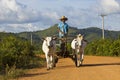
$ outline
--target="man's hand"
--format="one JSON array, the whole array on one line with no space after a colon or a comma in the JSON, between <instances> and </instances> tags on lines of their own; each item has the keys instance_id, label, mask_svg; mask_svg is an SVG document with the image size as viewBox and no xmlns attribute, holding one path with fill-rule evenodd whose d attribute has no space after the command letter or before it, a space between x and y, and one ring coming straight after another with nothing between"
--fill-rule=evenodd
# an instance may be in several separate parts
<instances>
[{"instance_id":1,"label":"man's hand","mask_svg":"<svg viewBox=\"0 0 120 80\"><path fill-rule=\"evenodd\" d=\"M62 32L59 28L58 31L62 33L63 34L65 33L63 32Z\"/></svg>"}]
</instances>

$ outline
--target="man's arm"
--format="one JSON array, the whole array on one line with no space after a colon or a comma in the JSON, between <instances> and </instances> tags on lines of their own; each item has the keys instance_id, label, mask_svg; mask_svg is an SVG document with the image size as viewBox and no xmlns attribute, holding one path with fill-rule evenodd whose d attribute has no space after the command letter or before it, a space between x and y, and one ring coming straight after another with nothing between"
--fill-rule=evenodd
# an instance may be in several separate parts
<instances>
[{"instance_id":1,"label":"man's arm","mask_svg":"<svg viewBox=\"0 0 120 80\"><path fill-rule=\"evenodd\" d=\"M63 34L65 33L61 31L59 27L58 28L58 32L61 32Z\"/></svg>"}]
</instances>

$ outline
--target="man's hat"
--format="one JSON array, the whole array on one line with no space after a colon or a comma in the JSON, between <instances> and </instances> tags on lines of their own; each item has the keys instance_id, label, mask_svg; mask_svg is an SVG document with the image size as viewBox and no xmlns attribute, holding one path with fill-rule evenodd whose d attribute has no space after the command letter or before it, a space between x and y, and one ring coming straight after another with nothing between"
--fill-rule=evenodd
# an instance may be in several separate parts
<instances>
[{"instance_id":1,"label":"man's hat","mask_svg":"<svg viewBox=\"0 0 120 80\"><path fill-rule=\"evenodd\" d=\"M62 21L63 20L67 21L69 19L67 17L63 16L59 19Z\"/></svg>"}]
</instances>

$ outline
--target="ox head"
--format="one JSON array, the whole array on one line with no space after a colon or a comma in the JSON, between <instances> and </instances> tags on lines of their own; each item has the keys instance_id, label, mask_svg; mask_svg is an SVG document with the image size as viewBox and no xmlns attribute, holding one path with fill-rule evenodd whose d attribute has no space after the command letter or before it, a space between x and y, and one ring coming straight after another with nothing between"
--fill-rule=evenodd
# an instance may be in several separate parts
<instances>
[{"instance_id":1,"label":"ox head","mask_svg":"<svg viewBox=\"0 0 120 80\"><path fill-rule=\"evenodd\" d=\"M82 46L82 41L84 36L80 34L78 34L76 40L77 38L78 45L81 46Z\"/></svg>"},{"instance_id":2,"label":"ox head","mask_svg":"<svg viewBox=\"0 0 120 80\"><path fill-rule=\"evenodd\" d=\"M58 38L54 37L45 37L47 38L43 38L43 39L45 43L47 47L48 45L48 48L50 48L54 46L55 42L55 40Z\"/></svg>"}]
</instances>

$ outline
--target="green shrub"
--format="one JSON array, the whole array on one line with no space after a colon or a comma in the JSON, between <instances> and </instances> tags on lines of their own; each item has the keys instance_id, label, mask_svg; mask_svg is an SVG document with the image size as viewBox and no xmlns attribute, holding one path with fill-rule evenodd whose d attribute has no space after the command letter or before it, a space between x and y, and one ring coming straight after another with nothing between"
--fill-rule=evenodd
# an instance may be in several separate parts
<instances>
[{"instance_id":1,"label":"green shrub","mask_svg":"<svg viewBox=\"0 0 120 80\"><path fill-rule=\"evenodd\" d=\"M85 54L92 55L96 55L96 51L97 47L96 49L97 45L96 43L95 45L96 41L95 41L93 42L92 42L88 44L87 45L85 49Z\"/></svg>"},{"instance_id":2,"label":"green shrub","mask_svg":"<svg viewBox=\"0 0 120 80\"><path fill-rule=\"evenodd\" d=\"M34 56L33 49L34 51L34 47L30 45L30 42L24 41L18 38L12 36L8 37L7 37L3 39L0 43L1 47L0 45L0 64L4 66L5 67L7 63L8 65L9 66L13 66L15 63L16 67L21 67L25 66L25 65L30 63L30 57L33 56Z\"/></svg>"},{"instance_id":3,"label":"green shrub","mask_svg":"<svg viewBox=\"0 0 120 80\"><path fill-rule=\"evenodd\" d=\"M120 56L120 40L115 40L117 41L114 41L110 47L110 54L114 56Z\"/></svg>"},{"instance_id":4,"label":"green shrub","mask_svg":"<svg viewBox=\"0 0 120 80\"><path fill-rule=\"evenodd\" d=\"M88 44L85 50L85 54L91 55L95 55L106 56L120 56L120 40L116 40L104 39L105 40L102 39L100 40L96 40Z\"/></svg>"}]
</instances>

